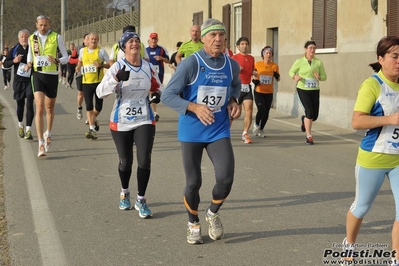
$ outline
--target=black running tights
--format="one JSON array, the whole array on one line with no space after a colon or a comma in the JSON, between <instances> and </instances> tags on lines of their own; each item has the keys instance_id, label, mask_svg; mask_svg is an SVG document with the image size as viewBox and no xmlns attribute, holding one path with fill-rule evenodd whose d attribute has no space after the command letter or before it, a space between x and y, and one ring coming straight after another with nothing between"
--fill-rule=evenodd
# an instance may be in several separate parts
<instances>
[{"instance_id":1,"label":"black running tights","mask_svg":"<svg viewBox=\"0 0 399 266\"><path fill-rule=\"evenodd\" d=\"M26 97L26 126L31 126L34 118L34 106L33 104L34 98L33 94L28 94ZM19 122L22 122L23 120L24 111L25 107L25 98L23 98L17 101L17 117Z\"/></svg>"},{"instance_id":2,"label":"black running tights","mask_svg":"<svg viewBox=\"0 0 399 266\"><path fill-rule=\"evenodd\" d=\"M118 170L122 188L125 189L129 188L129 183L132 171L133 157L133 146L136 145L137 169L137 174L138 196L145 196L146 191L150 176L152 150L155 134L155 125L149 124L147 125L143 125L131 131L115 131L111 130L111 134L115 144L119 157Z\"/></svg>"},{"instance_id":3,"label":"black running tights","mask_svg":"<svg viewBox=\"0 0 399 266\"><path fill-rule=\"evenodd\" d=\"M273 93L267 94L260 93L255 91L254 94L255 98L255 102L258 110L256 114L255 123L261 127L259 128L263 130L268 120L269 114L273 99Z\"/></svg>"},{"instance_id":4,"label":"black running tights","mask_svg":"<svg viewBox=\"0 0 399 266\"><path fill-rule=\"evenodd\" d=\"M211 143L181 142L183 163L186 179L186 185L184 193L184 203L188 212L189 220L191 222L198 222L198 208L200 201L199 191L202 184L201 166L203 151L205 148L214 167L214 171L216 183L213 188L212 195L212 200L210 208L212 212L217 213L225 200L229 194L231 190L234 178L234 173L235 161L231 142L229 138L224 138Z\"/></svg>"}]
</instances>

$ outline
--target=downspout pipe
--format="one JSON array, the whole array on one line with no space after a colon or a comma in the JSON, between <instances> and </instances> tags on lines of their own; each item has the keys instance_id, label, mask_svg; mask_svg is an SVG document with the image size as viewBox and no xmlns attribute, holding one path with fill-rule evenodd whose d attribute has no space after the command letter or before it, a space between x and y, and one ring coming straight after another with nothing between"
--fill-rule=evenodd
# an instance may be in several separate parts
<instances>
[{"instance_id":1,"label":"downspout pipe","mask_svg":"<svg viewBox=\"0 0 399 266\"><path fill-rule=\"evenodd\" d=\"M208 0L208 18L212 18L212 0Z\"/></svg>"}]
</instances>

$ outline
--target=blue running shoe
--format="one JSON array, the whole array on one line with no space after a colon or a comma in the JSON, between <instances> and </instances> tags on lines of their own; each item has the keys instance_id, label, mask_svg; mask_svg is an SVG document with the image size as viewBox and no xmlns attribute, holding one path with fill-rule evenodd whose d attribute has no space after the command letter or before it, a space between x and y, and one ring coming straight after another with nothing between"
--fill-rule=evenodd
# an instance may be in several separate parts
<instances>
[{"instance_id":1,"label":"blue running shoe","mask_svg":"<svg viewBox=\"0 0 399 266\"><path fill-rule=\"evenodd\" d=\"M131 209L130 194L131 193L127 193L121 192L120 197L119 209L124 210L129 210Z\"/></svg>"},{"instance_id":2,"label":"blue running shoe","mask_svg":"<svg viewBox=\"0 0 399 266\"><path fill-rule=\"evenodd\" d=\"M139 211L139 216L142 218L146 218L152 216L152 212L151 211L148 207L145 199L140 200L138 199L135 204L135 209Z\"/></svg>"}]
</instances>

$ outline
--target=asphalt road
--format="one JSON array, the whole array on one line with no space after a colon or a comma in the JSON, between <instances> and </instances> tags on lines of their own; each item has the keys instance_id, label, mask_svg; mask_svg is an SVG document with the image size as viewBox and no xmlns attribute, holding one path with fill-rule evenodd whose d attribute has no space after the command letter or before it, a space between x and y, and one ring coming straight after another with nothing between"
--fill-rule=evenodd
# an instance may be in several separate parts
<instances>
[{"instance_id":1,"label":"asphalt road","mask_svg":"<svg viewBox=\"0 0 399 266\"><path fill-rule=\"evenodd\" d=\"M6 214L8 225L8 237L13 265L233 265L323 265L324 250L340 251L339 245L344 237L346 212L353 200L355 188L354 169L356 156L361 133L328 126L315 122L314 129L315 146L305 145L305 137L299 128L299 118L293 118L272 110L266 129L267 139L253 138L253 143L249 145L241 143L242 118L233 122L232 137L236 161L235 181L231 194L220 211L226 237L218 241L212 241L207 234L207 226L203 214L211 199L211 190L214 184L213 167L205 152L202 166L203 180L200 207L204 240L204 244L193 246L185 243L187 214L182 201L184 182L180 145L176 138L177 113L161 104L157 107L161 117L157 125L151 176L147 194L147 202L154 214L153 219L141 219L136 210L122 211L118 208L120 184L117 172L118 157L108 126L108 118L113 101L112 96L104 100L104 109L100 116L100 129L97 142L85 139L84 134L88 129L83 120L76 120L76 90L69 90L60 83L56 107L56 114L52 135L53 145L47 157L37 158L37 139L34 127L34 141L19 139L17 132L16 106L11 90L0 91L0 101L3 106L4 144L4 184L6 196ZM388 182L385 182L371 210L366 217L358 239L358 243L375 243L390 246L390 231L395 214L393 197ZM135 192L136 182L134 176L131 181L131 190Z\"/></svg>"}]
</instances>

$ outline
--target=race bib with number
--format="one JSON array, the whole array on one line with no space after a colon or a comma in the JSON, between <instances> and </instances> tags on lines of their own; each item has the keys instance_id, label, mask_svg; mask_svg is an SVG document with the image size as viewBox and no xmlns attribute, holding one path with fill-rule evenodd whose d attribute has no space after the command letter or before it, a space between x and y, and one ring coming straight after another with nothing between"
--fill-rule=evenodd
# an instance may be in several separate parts
<instances>
[{"instance_id":1,"label":"race bib with number","mask_svg":"<svg viewBox=\"0 0 399 266\"><path fill-rule=\"evenodd\" d=\"M17 71L17 75L24 77L30 77L31 73L31 69L30 69L27 71L25 71L25 68L26 64L21 62L20 61Z\"/></svg>"},{"instance_id":2,"label":"race bib with number","mask_svg":"<svg viewBox=\"0 0 399 266\"><path fill-rule=\"evenodd\" d=\"M216 112L220 111L222 106L223 106L226 101L227 93L227 87L213 86L199 86L198 88L197 99L197 103L200 104L205 104L210 107L214 108L214 112Z\"/></svg>"},{"instance_id":3,"label":"race bib with number","mask_svg":"<svg viewBox=\"0 0 399 266\"><path fill-rule=\"evenodd\" d=\"M385 137L387 142L389 146L389 150L394 151L391 153L398 154L399 152L399 127L390 125L386 127L386 132Z\"/></svg>"},{"instance_id":4,"label":"race bib with number","mask_svg":"<svg viewBox=\"0 0 399 266\"><path fill-rule=\"evenodd\" d=\"M310 88L317 88L318 86L318 81L316 79L310 78L306 78L305 81L305 87Z\"/></svg>"},{"instance_id":5,"label":"race bib with number","mask_svg":"<svg viewBox=\"0 0 399 266\"><path fill-rule=\"evenodd\" d=\"M42 67L51 66L51 62L49 61L47 56L36 56L34 62L35 66L38 67Z\"/></svg>"},{"instance_id":6,"label":"race bib with number","mask_svg":"<svg viewBox=\"0 0 399 266\"><path fill-rule=\"evenodd\" d=\"M272 76L260 75L260 78L259 79L261 84L272 84L273 78Z\"/></svg>"},{"instance_id":7,"label":"race bib with number","mask_svg":"<svg viewBox=\"0 0 399 266\"><path fill-rule=\"evenodd\" d=\"M121 122L124 123L132 123L138 121L136 120L146 119L147 115L147 110L146 99L142 98L138 100L125 100L122 102L121 109L122 117Z\"/></svg>"},{"instance_id":8,"label":"race bib with number","mask_svg":"<svg viewBox=\"0 0 399 266\"><path fill-rule=\"evenodd\" d=\"M242 92L246 93L250 91L250 89L249 84L242 84L241 87L241 92Z\"/></svg>"},{"instance_id":9,"label":"race bib with number","mask_svg":"<svg viewBox=\"0 0 399 266\"><path fill-rule=\"evenodd\" d=\"M83 72L86 73L95 73L97 72L97 68L92 64L88 65L84 65L83 68Z\"/></svg>"}]
</instances>

